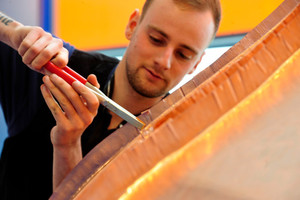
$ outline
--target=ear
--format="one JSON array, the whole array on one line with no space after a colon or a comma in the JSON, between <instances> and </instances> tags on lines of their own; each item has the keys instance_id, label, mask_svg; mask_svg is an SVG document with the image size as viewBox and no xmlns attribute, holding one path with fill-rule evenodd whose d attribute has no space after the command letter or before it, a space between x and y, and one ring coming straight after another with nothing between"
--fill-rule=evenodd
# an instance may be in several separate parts
<instances>
[{"instance_id":1,"label":"ear","mask_svg":"<svg viewBox=\"0 0 300 200\"><path fill-rule=\"evenodd\" d=\"M134 10L132 14L131 14L127 25L125 31L125 35L128 40L131 40L131 38L139 22L140 14L138 9L137 9L135 10Z\"/></svg>"},{"instance_id":2,"label":"ear","mask_svg":"<svg viewBox=\"0 0 300 200\"><path fill-rule=\"evenodd\" d=\"M205 52L203 52L201 56L194 66L188 73L188 74L192 74L197 68L202 59L205 54Z\"/></svg>"}]
</instances>

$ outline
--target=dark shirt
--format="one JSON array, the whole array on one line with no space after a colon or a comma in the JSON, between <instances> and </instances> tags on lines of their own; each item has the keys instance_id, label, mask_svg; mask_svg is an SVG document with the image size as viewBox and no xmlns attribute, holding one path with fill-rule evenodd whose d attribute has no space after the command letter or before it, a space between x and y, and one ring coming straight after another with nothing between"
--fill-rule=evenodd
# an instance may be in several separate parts
<instances>
[{"instance_id":1,"label":"dark shirt","mask_svg":"<svg viewBox=\"0 0 300 200\"><path fill-rule=\"evenodd\" d=\"M29 69L22 61L21 57L15 51L4 44L0 42L0 100L8 127L9 136L5 141L0 162L0 199L48 199L52 193L52 147L50 139L50 134L51 128L55 125L55 121L43 99L39 88L42 83L42 75ZM119 62L119 60L97 53L82 52L67 44L65 44L71 55L68 65L70 67L85 77L92 73L96 75L100 84L100 89L107 94L108 82L113 83L113 73L115 68ZM92 123L83 134L82 141L83 155L87 154L93 147L115 130L107 130L111 117L104 107L100 106L97 115Z\"/></svg>"}]
</instances>

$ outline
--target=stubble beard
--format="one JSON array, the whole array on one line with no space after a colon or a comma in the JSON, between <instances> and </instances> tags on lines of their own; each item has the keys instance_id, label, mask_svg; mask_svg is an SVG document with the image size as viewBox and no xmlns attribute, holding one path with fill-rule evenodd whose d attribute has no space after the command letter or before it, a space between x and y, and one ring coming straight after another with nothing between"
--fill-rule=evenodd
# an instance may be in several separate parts
<instances>
[{"instance_id":1,"label":"stubble beard","mask_svg":"<svg viewBox=\"0 0 300 200\"><path fill-rule=\"evenodd\" d=\"M138 74L139 70L143 70L140 68L131 69L130 64L129 65L127 58L126 60L126 72L128 81L131 86L136 92L142 96L149 98L155 98L163 96L168 92L166 88L167 87L167 83L164 84L164 86L158 89L151 88L143 83L147 80L142 80L142 79Z\"/></svg>"}]
</instances>

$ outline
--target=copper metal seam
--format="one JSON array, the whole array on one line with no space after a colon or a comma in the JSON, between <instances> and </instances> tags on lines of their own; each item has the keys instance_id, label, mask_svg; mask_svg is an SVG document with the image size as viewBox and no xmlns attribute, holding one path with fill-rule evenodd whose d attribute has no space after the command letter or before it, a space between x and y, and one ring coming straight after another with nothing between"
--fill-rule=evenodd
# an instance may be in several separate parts
<instances>
[{"instance_id":1,"label":"copper metal seam","mask_svg":"<svg viewBox=\"0 0 300 200\"><path fill-rule=\"evenodd\" d=\"M71 198L72 200L76 198L76 197L85 187L98 173L102 171L103 167L104 168L111 163L114 159L116 157L120 154L125 147L121 148L120 149L117 153L116 153L108 160L102 165L95 170L91 175L91 176L88 177L78 188L72 195ZM134 141L130 142L131 143Z\"/></svg>"},{"instance_id":2,"label":"copper metal seam","mask_svg":"<svg viewBox=\"0 0 300 200\"><path fill-rule=\"evenodd\" d=\"M108 165L121 153L123 149L128 148L128 145L129 146L135 142L135 140L133 140L127 144L127 146L125 146L119 149L119 151L113 155L110 159L105 162L104 164L97 168L96 169L84 182L80 185L76 191L75 190L71 196L71 199L75 199L76 197L85 187L98 173L102 171L102 169L106 167ZM145 131L145 127L141 130L136 129L141 133L143 133ZM143 135L143 140L145 136L147 136L148 135L144 133ZM148 129L149 131L149 128ZM150 129L151 131L151 128Z\"/></svg>"}]
</instances>

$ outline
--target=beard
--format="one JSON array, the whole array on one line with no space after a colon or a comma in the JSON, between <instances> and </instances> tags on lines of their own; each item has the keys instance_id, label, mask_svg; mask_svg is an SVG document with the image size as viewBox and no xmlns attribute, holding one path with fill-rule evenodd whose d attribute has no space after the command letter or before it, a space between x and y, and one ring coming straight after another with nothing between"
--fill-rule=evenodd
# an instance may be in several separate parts
<instances>
[{"instance_id":1,"label":"beard","mask_svg":"<svg viewBox=\"0 0 300 200\"><path fill-rule=\"evenodd\" d=\"M163 96L168 92L167 85L168 87L168 82L165 80L163 80L163 85L158 88L159 87L149 87L149 84L147 84L147 80L145 80L140 76L139 75L139 71L144 69L140 68L132 68L128 62L127 58L126 60L126 72L128 81L131 86L136 92L142 96L149 98L155 98Z\"/></svg>"}]
</instances>

